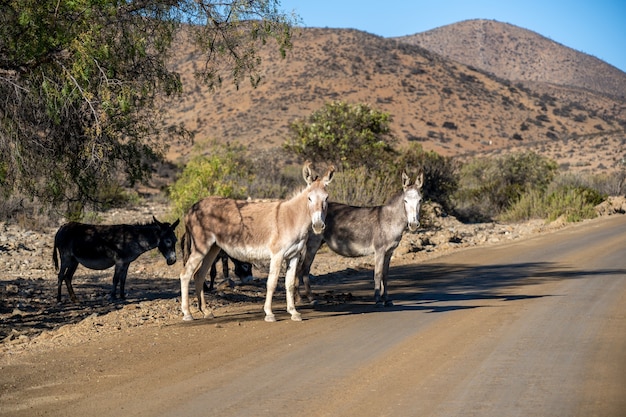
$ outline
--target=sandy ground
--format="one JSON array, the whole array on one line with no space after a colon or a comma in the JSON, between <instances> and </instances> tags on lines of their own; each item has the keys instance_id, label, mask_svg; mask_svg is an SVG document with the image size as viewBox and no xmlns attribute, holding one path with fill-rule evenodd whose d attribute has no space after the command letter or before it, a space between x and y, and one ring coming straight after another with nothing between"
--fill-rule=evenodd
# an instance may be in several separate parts
<instances>
[{"instance_id":1,"label":"sandy ground","mask_svg":"<svg viewBox=\"0 0 626 417\"><path fill-rule=\"evenodd\" d=\"M155 271L165 271L151 281L135 278L127 303L99 304L98 294L108 290L109 274L87 274L76 293L95 297L76 306L65 303L55 307L77 317L21 342L19 337L5 339L0 364L0 416L164 415L303 416L313 415L378 416L393 415L468 416L591 416L623 416L626 404L626 260L622 249L626 233L626 216L611 216L566 227L553 233L498 244L440 252L417 260L416 256L398 257L392 264L390 290L396 306L377 310L372 304L372 282L368 261L348 261L328 253L320 253L318 276L312 285L320 301L319 306L300 306L304 322L291 322L284 308L284 291L274 296L278 323L264 323L262 310L263 280L223 290L212 298L217 318L182 323L176 295L178 268L168 270L161 258L151 259Z\"/></svg>"}]
</instances>

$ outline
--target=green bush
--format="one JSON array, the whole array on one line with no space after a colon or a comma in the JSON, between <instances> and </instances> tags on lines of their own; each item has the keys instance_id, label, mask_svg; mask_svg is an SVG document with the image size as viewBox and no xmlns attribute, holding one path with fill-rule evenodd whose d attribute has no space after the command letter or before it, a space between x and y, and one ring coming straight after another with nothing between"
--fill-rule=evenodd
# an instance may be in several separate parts
<instances>
[{"instance_id":1,"label":"green bush","mask_svg":"<svg viewBox=\"0 0 626 417\"><path fill-rule=\"evenodd\" d=\"M350 104L343 102L337 101L328 103L322 108L314 112L308 119L295 121L290 126L292 137L283 144L284 148L300 157L314 162L333 163L339 168L351 169L363 166L377 170L386 165L393 159L395 152L392 145L396 140L390 129L391 115L377 110L365 104Z\"/></svg>"},{"instance_id":2,"label":"green bush","mask_svg":"<svg viewBox=\"0 0 626 417\"><path fill-rule=\"evenodd\" d=\"M523 152L509 155L494 159L480 158L465 164L461 167L458 188L453 197L456 215L463 220L476 221L484 221L494 219L519 201L523 195L534 190L540 192L545 191L556 174L557 165L554 161L532 152Z\"/></svg>"},{"instance_id":3,"label":"green bush","mask_svg":"<svg viewBox=\"0 0 626 417\"><path fill-rule=\"evenodd\" d=\"M507 221L521 221L536 218L546 219L552 222L563 215L568 222L574 222L586 219L596 217L595 206L605 200L606 196L591 188L580 186L558 186L552 190L545 192L537 190L531 190L523 195L519 200L500 216L501 219Z\"/></svg>"},{"instance_id":4,"label":"green bush","mask_svg":"<svg viewBox=\"0 0 626 417\"><path fill-rule=\"evenodd\" d=\"M194 203L205 197L213 195L234 198L245 198L247 194L247 185L252 179L253 175L249 166L243 157L242 149L228 147L221 149L215 145L209 156L199 155L191 159L185 166L180 176L169 188L169 197L172 203L174 216L181 218Z\"/></svg>"},{"instance_id":5,"label":"green bush","mask_svg":"<svg viewBox=\"0 0 626 417\"><path fill-rule=\"evenodd\" d=\"M402 189L401 175L380 175L380 173L372 172L367 168L362 166L354 169L345 169L336 173L333 178L332 184L328 188L331 201L338 202L345 204L361 206L372 206L384 204L389 197Z\"/></svg>"}]
</instances>

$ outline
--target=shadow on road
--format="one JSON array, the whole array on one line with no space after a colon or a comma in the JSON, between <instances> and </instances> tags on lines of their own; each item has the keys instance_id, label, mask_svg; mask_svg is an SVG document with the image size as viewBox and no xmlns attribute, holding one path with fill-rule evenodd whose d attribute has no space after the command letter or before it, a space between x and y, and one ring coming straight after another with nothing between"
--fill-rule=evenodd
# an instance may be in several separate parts
<instances>
[{"instance_id":1,"label":"shadow on road","mask_svg":"<svg viewBox=\"0 0 626 417\"><path fill-rule=\"evenodd\" d=\"M395 305L391 307L375 307L373 299L373 270L365 268L343 270L311 278L312 290L318 302L315 306L305 304L298 307L305 315L305 319L315 318L315 311L327 316L374 313L412 310L433 313L487 307L490 300L508 301L549 296L520 293L519 288L550 281L582 278L591 275L625 275L625 269L580 270L549 262L529 263L488 265L482 266L445 263L430 263L398 266L390 268L389 293ZM171 303L170 309L178 315L180 284L178 278L128 277L127 286L129 295L126 300L111 301L108 297L111 286L110 274L87 274L74 285L82 301L78 304L68 303L65 286L61 305L56 303L56 283L49 280L26 280L2 281L4 297L1 309L0 341L15 331L32 335L68 324L75 323L95 314L101 316L130 305L161 300ZM265 280L258 280L253 283L240 286L236 290L210 294L210 298L223 305L231 303L249 304L251 308L235 313L222 313L214 320L195 321L197 325L222 323L263 319L262 307L265 295ZM274 296L275 308L280 315L285 299L284 285L280 285ZM7 295L7 287L12 285L20 290L11 297ZM190 295L192 301L195 297L192 284ZM471 303L471 301L485 301L485 303Z\"/></svg>"},{"instance_id":2,"label":"shadow on road","mask_svg":"<svg viewBox=\"0 0 626 417\"><path fill-rule=\"evenodd\" d=\"M509 301L543 297L552 295L520 294L519 288L547 282L581 278L592 275L624 275L626 270L620 269L580 270L549 262L537 262L535 263L501 264L481 266L443 263L398 266L390 268L388 290L391 299L395 302L394 306L381 309L374 307L373 299L374 287L372 271L353 271L341 272L320 276L312 280L312 288L318 303L316 309L331 311L335 308L339 314L346 314L346 309L356 314L371 312L409 310L418 310L436 313L454 310L484 307L488 305L468 305L468 301L494 300Z\"/></svg>"}]
</instances>

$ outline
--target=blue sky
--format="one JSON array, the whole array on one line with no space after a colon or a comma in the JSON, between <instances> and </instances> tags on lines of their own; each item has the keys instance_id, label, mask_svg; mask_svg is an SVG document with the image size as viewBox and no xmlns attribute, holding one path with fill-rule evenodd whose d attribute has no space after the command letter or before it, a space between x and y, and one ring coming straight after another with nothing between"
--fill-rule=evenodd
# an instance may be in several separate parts
<instances>
[{"instance_id":1,"label":"blue sky","mask_svg":"<svg viewBox=\"0 0 626 417\"><path fill-rule=\"evenodd\" d=\"M361 0L279 0L283 11L298 13L305 27L351 28L386 37L410 35L468 19L489 19L512 24L535 32L561 44L596 57L626 72L626 0L569 1L553 0L489 0L475 1L453 0L385 0L381 1Z\"/></svg>"}]
</instances>

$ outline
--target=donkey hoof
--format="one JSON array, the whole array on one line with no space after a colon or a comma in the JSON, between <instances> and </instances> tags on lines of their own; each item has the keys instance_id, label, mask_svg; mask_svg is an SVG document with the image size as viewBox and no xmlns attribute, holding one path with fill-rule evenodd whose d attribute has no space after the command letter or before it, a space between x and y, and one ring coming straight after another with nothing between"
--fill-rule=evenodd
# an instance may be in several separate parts
<instances>
[{"instance_id":1,"label":"donkey hoof","mask_svg":"<svg viewBox=\"0 0 626 417\"><path fill-rule=\"evenodd\" d=\"M213 313L214 312L209 312L207 313L203 313L203 318L206 319L214 319L215 317Z\"/></svg>"},{"instance_id":2,"label":"donkey hoof","mask_svg":"<svg viewBox=\"0 0 626 417\"><path fill-rule=\"evenodd\" d=\"M184 315L183 320L184 321L193 321L194 319L192 315L190 314L186 314L188 315Z\"/></svg>"},{"instance_id":3,"label":"donkey hoof","mask_svg":"<svg viewBox=\"0 0 626 417\"><path fill-rule=\"evenodd\" d=\"M384 306L387 307L393 307L394 305L393 301L389 300L387 300L386 302L385 300Z\"/></svg>"},{"instance_id":4,"label":"donkey hoof","mask_svg":"<svg viewBox=\"0 0 626 417\"><path fill-rule=\"evenodd\" d=\"M291 315L291 320L294 321L302 321L302 317L300 313L296 312Z\"/></svg>"},{"instance_id":5,"label":"donkey hoof","mask_svg":"<svg viewBox=\"0 0 626 417\"><path fill-rule=\"evenodd\" d=\"M276 319L274 314L270 314L272 315L266 315L264 320L267 322L276 322Z\"/></svg>"},{"instance_id":6,"label":"donkey hoof","mask_svg":"<svg viewBox=\"0 0 626 417\"><path fill-rule=\"evenodd\" d=\"M385 304L381 301L376 301L375 306L375 308L382 308L384 305Z\"/></svg>"}]
</instances>

